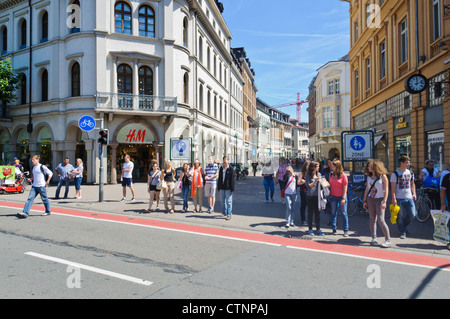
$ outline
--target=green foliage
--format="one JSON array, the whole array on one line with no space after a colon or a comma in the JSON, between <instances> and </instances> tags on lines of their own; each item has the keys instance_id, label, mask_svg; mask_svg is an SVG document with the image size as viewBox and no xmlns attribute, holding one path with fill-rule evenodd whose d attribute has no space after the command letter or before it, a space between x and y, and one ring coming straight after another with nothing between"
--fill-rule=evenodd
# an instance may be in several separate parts
<instances>
[{"instance_id":1,"label":"green foliage","mask_svg":"<svg viewBox=\"0 0 450 319\"><path fill-rule=\"evenodd\" d=\"M17 97L15 92L20 86L20 77L17 73L13 71L10 58L0 60L0 100L4 103L8 103L16 101Z\"/></svg>"}]
</instances>

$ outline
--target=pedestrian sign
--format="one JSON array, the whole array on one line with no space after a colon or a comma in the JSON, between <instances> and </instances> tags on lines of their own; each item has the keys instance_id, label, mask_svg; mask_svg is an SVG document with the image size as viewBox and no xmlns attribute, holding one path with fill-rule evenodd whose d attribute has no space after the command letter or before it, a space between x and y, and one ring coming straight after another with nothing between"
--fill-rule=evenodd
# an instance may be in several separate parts
<instances>
[{"instance_id":1,"label":"pedestrian sign","mask_svg":"<svg viewBox=\"0 0 450 319\"><path fill-rule=\"evenodd\" d=\"M345 131L341 134L343 161L364 161L370 158L373 158L373 151L374 135L372 131Z\"/></svg>"}]
</instances>

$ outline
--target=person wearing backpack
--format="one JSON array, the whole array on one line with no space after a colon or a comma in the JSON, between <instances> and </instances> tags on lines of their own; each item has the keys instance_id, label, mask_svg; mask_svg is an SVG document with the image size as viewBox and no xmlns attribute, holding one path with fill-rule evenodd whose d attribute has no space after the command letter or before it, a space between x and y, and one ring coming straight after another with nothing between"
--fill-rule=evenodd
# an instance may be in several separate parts
<instances>
[{"instance_id":1,"label":"person wearing backpack","mask_svg":"<svg viewBox=\"0 0 450 319\"><path fill-rule=\"evenodd\" d=\"M35 198L39 194L44 205L46 211L41 216L47 216L51 214L49 200L47 195L46 188L50 182L53 174L45 165L40 164L40 155L34 155L31 160L33 165L32 172L32 178L28 179L28 183L32 181L32 186L26 203L24 207L23 211L18 213L19 217L27 218L32 205Z\"/></svg>"},{"instance_id":2,"label":"person wearing backpack","mask_svg":"<svg viewBox=\"0 0 450 319\"><path fill-rule=\"evenodd\" d=\"M423 181L423 186L424 190L427 194L432 202L434 203L434 206L437 210L440 206L441 202L440 204L439 188L441 180L440 179L440 174L438 169L433 167L435 163L433 159L429 159L425 162L425 166L420 173L419 180Z\"/></svg>"},{"instance_id":3,"label":"person wearing backpack","mask_svg":"<svg viewBox=\"0 0 450 319\"><path fill-rule=\"evenodd\" d=\"M391 185L392 204L401 207L398 215L397 224L401 239L406 239L407 227L411 221L416 215L416 213L414 201L417 199L416 194L416 189L414 181L414 176L413 172L409 170L410 164L410 158L403 155L399 157L399 168L392 174L390 179Z\"/></svg>"}]
</instances>

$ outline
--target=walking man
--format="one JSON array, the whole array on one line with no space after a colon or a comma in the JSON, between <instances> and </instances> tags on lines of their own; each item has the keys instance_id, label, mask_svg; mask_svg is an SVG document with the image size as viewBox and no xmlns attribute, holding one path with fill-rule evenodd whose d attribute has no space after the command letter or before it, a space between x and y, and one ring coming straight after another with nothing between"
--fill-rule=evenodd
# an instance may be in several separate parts
<instances>
[{"instance_id":1,"label":"walking man","mask_svg":"<svg viewBox=\"0 0 450 319\"><path fill-rule=\"evenodd\" d=\"M228 158L224 155L222 166L219 171L218 181L217 184L217 189L219 193L222 189L222 193L223 211L222 216L226 216L226 220L230 220L232 216L232 196L234 192L235 188L235 183L234 172L233 168L229 165Z\"/></svg>"},{"instance_id":2,"label":"walking man","mask_svg":"<svg viewBox=\"0 0 450 319\"><path fill-rule=\"evenodd\" d=\"M59 179L55 194L55 199L59 199L60 190L63 184L65 185L65 191L64 196L65 200L68 196L69 190L69 183L70 181L69 176L75 168L69 163L70 159L66 157L63 162L58 165L55 170L59 178Z\"/></svg>"},{"instance_id":3,"label":"walking man","mask_svg":"<svg viewBox=\"0 0 450 319\"><path fill-rule=\"evenodd\" d=\"M219 172L218 166L214 161L212 156L210 156L208 165L205 168L205 195L208 199L209 206L208 213L212 213L214 209L215 203L215 196L217 185L217 181L216 181L218 174L218 170Z\"/></svg>"},{"instance_id":4,"label":"walking man","mask_svg":"<svg viewBox=\"0 0 450 319\"><path fill-rule=\"evenodd\" d=\"M132 182L132 174L134 167L134 163L130 160L130 156L129 155L125 155L125 159L124 157L125 163L123 164L122 171L121 179L123 190L123 197L120 202L124 202L126 199L126 188L129 187L132 193L132 197L131 201L135 201L135 193Z\"/></svg>"},{"instance_id":5,"label":"walking man","mask_svg":"<svg viewBox=\"0 0 450 319\"><path fill-rule=\"evenodd\" d=\"M43 216L47 216L51 214L49 201L47 195L46 188L52 178L53 174L47 167L39 163L40 159L40 155L34 155L31 160L33 165L32 172L32 178L28 179L28 183L32 181L32 187L29 194L27 201L22 212L17 213L20 217L27 218L32 205L35 198L39 194L44 205L45 209L45 213L43 213Z\"/></svg>"},{"instance_id":6,"label":"walking man","mask_svg":"<svg viewBox=\"0 0 450 319\"><path fill-rule=\"evenodd\" d=\"M391 185L392 204L400 206L400 210L398 215L397 224L401 239L405 239L407 232L406 228L414 217L416 216L416 213L414 201L416 200L416 190L414 180L414 174L409 170L410 164L410 158L404 155L399 157L399 169L392 174L390 179Z\"/></svg>"}]
</instances>

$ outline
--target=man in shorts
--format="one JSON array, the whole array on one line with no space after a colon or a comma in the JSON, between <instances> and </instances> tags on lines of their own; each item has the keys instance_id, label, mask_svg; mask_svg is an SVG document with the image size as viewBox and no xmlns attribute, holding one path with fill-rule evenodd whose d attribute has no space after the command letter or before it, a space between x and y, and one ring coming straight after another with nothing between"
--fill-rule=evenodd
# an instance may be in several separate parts
<instances>
[{"instance_id":1,"label":"man in shorts","mask_svg":"<svg viewBox=\"0 0 450 319\"><path fill-rule=\"evenodd\" d=\"M215 197L217 186L217 180L218 173L219 171L218 166L214 161L212 156L210 157L209 158L209 162L207 166L205 168L205 195L208 199L209 206L208 213L212 213L214 209L215 203Z\"/></svg>"},{"instance_id":2,"label":"man in shorts","mask_svg":"<svg viewBox=\"0 0 450 319\"><path fill-rule=\"evenodd\" d=\"M120 202L124 202L126 199L126 188L129 187L132 193L132 197L131 201L135 201L135 192L132 183L132 173L134 168L134 164L133 163L130 159L130 155L125 155L125 161L123 165L121 179L123 190L123 197Z\"/></svg>"}]
</instances>

